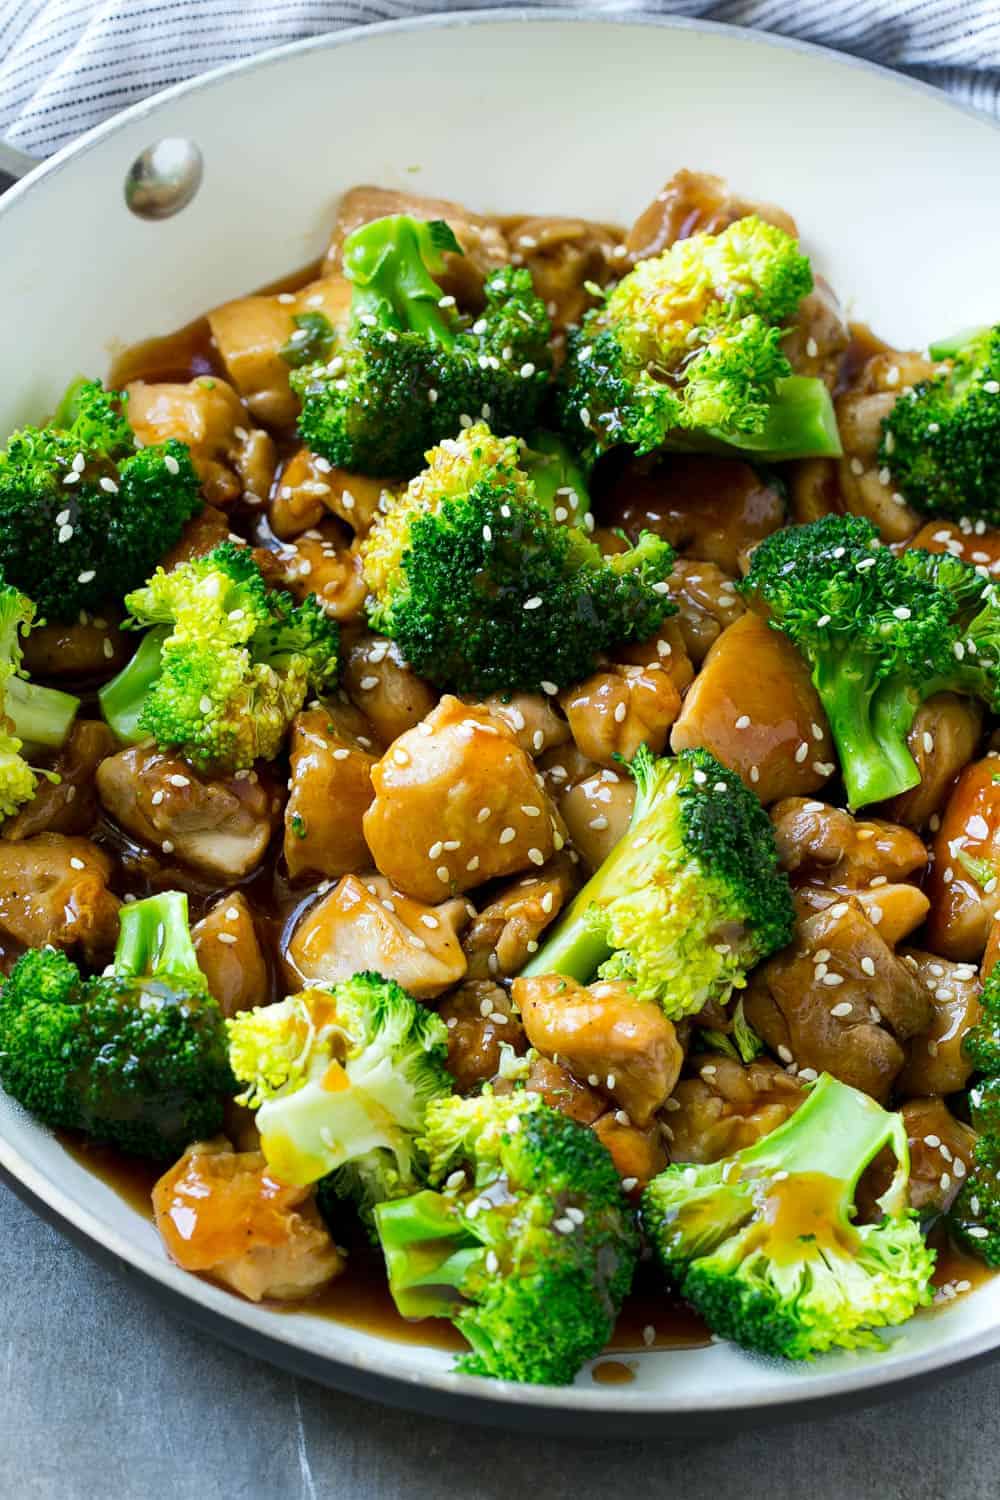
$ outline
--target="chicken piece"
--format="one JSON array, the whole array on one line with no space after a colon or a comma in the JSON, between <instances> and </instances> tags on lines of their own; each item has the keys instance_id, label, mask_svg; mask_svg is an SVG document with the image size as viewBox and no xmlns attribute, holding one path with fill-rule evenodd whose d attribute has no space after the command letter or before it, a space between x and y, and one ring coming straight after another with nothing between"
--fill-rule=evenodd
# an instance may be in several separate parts
<instances>
[{"instance_id":1,"label":"chicken piece","mask_svg":"<svg viewBox=\"0 0 1000 1500\"><path fill-rule=\"evenodd\" d=\"M524 877L497 893L475 918L462 944L468 960L470 979L515 975L522 969L530 956L538 949L540 936L559 914L580 884L577 867L566 851L555 856L537 875Z\"/></svg>"},{"instance_id":2,"label":"chicken piece","mask_svg":"<svg viewBox=\"0 0 1000 1500\"><path fill-rule=\"evenodd\" d=\"M527 1052L528 1043L522 1024L514 1012L506 992L490 980L469 979L444 998L438 1010L448 1030L448 1053L446 1065L459 1093L470 1093L496 1077L501 1067L503 1044L508 1044L518 1056Z\"/></svg>"},{"instance_id":3,"label":"chicken piece","mask_svg":"<svg viewBox=\"0 0 1000 1500\"><path fill-rule=\"evenodd\" d=\"M538 1057L532 1061L523 1083L527 1091L540 1094L546 1104L584 1125L593 1125L607 1110L607 1099L573 1076L565 1067L548 1058ZM498 1094L508 1091L510 1084L494 1086Z\"/></svg>"},{"instance_id":4,"label":"chicken piece","mask_svg":"<svg viewBox=\"0 0 1000 1500\"><path fill-rule=\"evenodd\" d=\"M289 385L291 366L282 354L297 326L295 318L312 313L324 314L333 329L345 326L350 312L351 284L340 275L330 275L308 284L297 292L255 295L232 301L207 314L212 337L232 384L255 420L265 427L284 433L294 428L299 404Z\"/></svg>"},{"instance_id":5,"label":"chicken piece","mask_svg":"<svg viewBox=\"0 0 1000 1500\"><path fill-rule=\"evenodd\" d=\"M780 862L796 886L815 884L832 891L855 891L876 884L874 888L920 876L929 858L922 840L907 828L879 819L857 818L842 809L800 797L790 797L777 803L770 812Z\"/></svg>"},{"instance_id":6,"label":"chicken piece","mask_svg":"<svg viewBox=\"0 0 1000 1500\"><path fill-rule=\"evenodd\" d=\"M284 852L290 880L335 878L371 864L362 829L362 818L374 795L370 772L377 758L362 745L349 724L357 712L338 713L337 709L315 708L301 711L293 722L290 744L291 776L285 814Z\"/></svg>"},{"instance_id":7,"label":"chicken piece","mask_svg":"<svg viewBox=\"0 0 1000 1500\"><path fill-rule=\"evenodd\" d=\"M243 540L230 531L230 524L225 512L215 505L206 505L200 514L191 518L185 525L177 542L161 559L161 565L167 573L182 563L195 560L208 554L226 540Z\"/></svg>"},{"instance_id":8,"label":"chicken piece","mask_svg":"<svg viewBox=\"0 0 1000 1500\"><path fill-rule=\"evenodd\" d=\"M996 577L1000 572L1000 529L987 526L985 522L965 520L958 522L940 518L925 523L908 544L909 548L938 553L946 552L974 567L986 577Z\"/></svg>"},{"instance_id":9,"label":"chicken piece","mask_svg":"<svg viewBox=\"0 0 1000 1500\"><path fill-rule=\"evenodd\" d=\"M790 500L790 521L798 526L808 524L832 513L842 513L844 509L841 496L837 460L825 458L810 458L784 466L784 471L788 476Z\"/></svg>"},{"instance_id":10,"label":"chicken piece","mask_svg":"<svg viewBox=\"0 0 1000 1500\"><path fill-rule=\"evenodd\" d=\"M227 884L243 878L261 863L280 818L281 800L257 772L238 772L232 776L213 779L194 770L185 760L161 752L149 742L123 750L102 762L97 771L97 791L104 809L136 840Z\"/></svg>"},{"instance_id":11,"label":"chicken piece","mask_svg":"<svg viewBox=\"0 0 1000 1500\"><path fill-rule=\"evenodd\" d=\"M695 669L688 654L683 633L676 617L671 616L664 621L656 635L643 642L621 645L616 648L616 657L624 664L647 666L657 662L670 677L679 694L683 697L695 676Z\"/></svg>"},{"instance_id":12,"label":"chicken piece","mask_svg":"<svg viewBox=\"0 0 1000 1500\"><path fill-rule=\"evenodd\" d=\"M117 741L104 722L78 719L73 725L66 743L51 762L48 768L60 778L54 783L42 778L38 780L34 797L3 823L0 838L9 841L21 841L43 832L66 834L85 834L93 828L98 816L98 804L93 780L98 764L115 751Z\"/></svg>"},{"instance_id":13,"label":"chicken piece","mask_svg":"<svg viewBox=\"0 0 1000 1500\"><path fill-rule=\"evenodd\" d=\"M672 455L655 463L637 459L624 468L601 507L602 524L623 529L633 543L645 529L667 539L680 555L711 563L730 576L738 575L752 546L785 524L785 500L779 488L760 476L750 465L738 460L702 456Z\"/></svg>"},{"instance_id":14,"label":"chicken piece","mask_svg":"<svg viewBox=\"0 0 1000 1500\"><path fill-rule=\"evenodd\" d=\"M917 786L884 804L886 817L915 829L925 828L943 807L959 773L972 760L980 743L984 716L982 707L974 700L946 692L937 694L924 701L918 709L907 738L908 747L920 771L921 780Z\"/></svg>"},{"instance_id":15,"label":"chicken piece","mask_svg":"<svg viewBox=\"0 0 1000 1500\"><path fill-rule=\"evenodd\" d=\"M575 850L591 872L599 867L628 828L635 802L636 788L631 777L619 770L601 769L573 746L566 746L545 756L539 763L547 789L554 800Z\"/></svg>"},{"instance_id":16,"label":"chicken piece","mask_svg":"<svg viewBox=\"0 0 1000 1500\"><path fill-rule=\"evenodd\" d=\"M619 275L625 254L620 231L596 222L572 218L548 217L519 217L504 219L503 228L512 252L511 259L515 264L523 264L531 271L536 292L546 303L556 331L578 322L595 299L584 283L605 286Z\"/></svg>"},{"instance_id":17,"label":"chicken piece","mask_svg":"<svg viewBox=\"0 0 1000 1500\"><path fill-rule=\"evenodd\" d=\"M462 249L462 255L446 252L443 257L444 270L434 278L447 293L456 297L460 305L476 308L482 305L482 283L489 272L508 262L511 255L505 235L497 222L479 215L453 202L362 184L350 189L339 202L335 226L324 264L324 274L342 271L342 244L354 230L376 219L397 214L409 215L420 220L446 220Z\"/></svg>"},{"instance_id":18,"label":"chicken piece","mask_svg":"<svg viewBox=\"0 0 1000 1500\"><path fill-rule=\"evenodd\" d=\"M711 1163L751 1146L787 1120L806 1096L799 1081L772 1061L761 1058L744 1065L734 1059L719 1055L705 1060L696 1076L682 1077L666 1107L672 1162Z\"/></svg>"},{"instance_id":19,"label":"chicken piece","mask_svg":"<svg viewBox=\"0 0 1000 1500\"><path fill-rule=\"evenodd\" d=\"M646 666L612 665L593 674L577 686L564 692L560 698L574 740L579 750L592 761L610 767L632 758L640 745L646 745L656 754L665 747L669 728L676 719L681 707L680 696L670 676L655 661Z\"/></svg>"},{"instance_id":20,"label":"chicken piece","mask_svg":"<svg viewBox=\"0 0 1000 1500\"><path fill-rule=\"evenodd\" d=\"M208 983L209 989L227 1018L241 1011L268 1004L272 998L270 976L251 910L244 896L238 890L221 897L192 928L192 938L199 965Z\"/></svg>"},{"instance_id":21,"label":"chicken piece","mask_svg":"<svg viewBox=\"0 0 1000 1500\"><path fill-rule=\"evenodd\" d=\"M723 631L745 613L746 607L737 592L735 582L724 574L715 564L687 559L678 559L668 580L671 595L678 609L676 619L688 656L696 666L703 662L711 646Z\"/></svg>"},{"instance_id":22,"label":"chicken piece","mask_svg":"<svg viewBox=\"0 0 1000 1500\"><path fill-rule=\"evenodd\" d=\"M515 735L484 709L469 707L448 694L417 727L400 736L372 770L375 799L364 815L364 834L379 870L409 895L427 901L474 887L487 880L544 865L566 840L556 813Z\"/></svg>"},{"instance_id":23,"label":"chicken piece","mask_svg":"<svg viewBox=\"0 0 1000 1500\"><path fill-rule=\"evenodd\" d=\"M81 612L78 622L69 625L54 623L37 626L22 641L24 670L32 677L59 679L106 679L117 673L133 653L135 640L120 630L121 613L117 606L108 605L99 616Z\"/></svg>"},{"instance_id":24,"label":"chicken piece","mask_svg":"<svg viewBox=\"0 0 1000 1500\"><path fill-rule=\"evenodd\" d=\"M958 779L947 802L932 847L932 860L925 888L930 904L925 945L935 953L960 962L978 962L984 951L993 923L1000 914L1000 756L991 751L986 757L967 766Z\"/></svg>"},{"instance_id":25,"label":"chicken piece","mask_svg":"<svg viewBox=\"0 0 1000 1500\"><path fill-rule=\"evenodd\" d=\"M869 518L878 528L884 543L907 541L918 530L922 519L892 487L890 472L881 466L878 453L882 432L882 423L905 390L933 374L935 367L918 354L888 350L875 353L861 367L848 387L836 400L836 412L844 455L838 462L839 486L847 511Z\"/></svg>"},{"instance_id":26,"label":"chicken piece","mask_svg":"<svg viewBox=\"0 0 1000 1500\"><path fill-rule=\"evenodd\" d=\"M513 1004L519 1009L529 1043L542 1055L557 1059L576 1076L587 1081L589 1087L611 1099L640 1129L647 1126L676 1086L684 1056L674 1028L657 1003L637 1000L631 987L622 981L597 982L586 988L561 975L551 974L532 978L515 979L512 991Z\"/></svg>"},{"instance_id":27,"label":"chicken piece","mask_svg":"<svg viewBox=\"0 0 1000 1500\"><path fill-rule=\"evenodd\" d=\"M268 512L270 524L276 536L286 541L315 526L331 512L351 527L358 536L366 535L390 487L390 481L353 473L333 466L323 457L301 447L289 458L274 489Z\"/></svg>"},{"instance_id":28,"label":"chicken piece","mask_svg":"<svg viewBox=\"0 0 1000 1500\"><path fill-rule=\"evenodd\" d=\"M930 905L927 897L917 886L906 883L876 884L866 890L856 890L851 893L872 925L877 927L884 942L892 949L923 924ZM793 893L798 915L803 918L814 912L824 910L842 900L843 892L819 886L805 885L795 888Z\"/></svg>"},{"instance_id":29,"label":"chicken piece","mask_svg":"<svg viewBox=\"0 0 1000 1500\"><path fill-rule=\"evenodd\" d=\"M906 1127L910 1156L909 1204L918 1214L941 1214L949 1210L972 1164L976 1133L955 1118L940 1097L909 1099L899 1110ZM856 1200L861 1221L873 1222L882 1216L875 1200L889 1188L895 1167L893 1154L886 1149L877 1156L860 1181Z\"/></svg>"},{"instance_id":30,"label":"chicken piece","mask_svg":"<svg viewBox=\"0 0 1000 1500\"><path fill-rule=\"evenodd\" d=\"M913 948L901 955L920 977L932 999L932 1019L927 1031L908 1043L908 1060L896 1083L896 1092L903 1097L952 1094L965 1089L974 1067L963 1050L964 1037L979 1021L982 1013L979 998L981 987L976 970L971 964L956 964L924 951Z\"/></svg>"},{"instance_id":31,"label":"chicken piece","mask_svg":"<svg viewBox=\"0 0 1000 1500\"><path fill-rule=\"evenodd\" d=\"M277 461L274 442L270 435L252 426L245 407L230 385L214 376L199 376L186 384L133 382L127 386L129 423L144 446L176 439L187 444L207 503L225 508L242 497L250 506L263 504L270 490Z\"/></svg>"},{"instance_id":32,"label":"chicken piece","mask_svg":"<svg viewBox=\"0 0 1000 1500\"><path fill-rule=\"evenodd\" d=\"M341 685L354 703L369 719L382 743L387 745L423 720L435 706L438 696L435 689L408 667L397 644L383 637L365 633L358 636L346 647L341 674Z\"/></svg>"},{"instance_id":33,"label":"chicken piece","mask_svg":"<svg viewBox=\"0 0 1000 1500\"><path fill-rule=\"evenodd\" d=\"M287 590L299 602L313 595L328 616L342 623L362 618L368 589L364 579L361 558L357 550L350 545L350 536L340 522L328 519L318 527L272 549L256 548L255 553L267 583L272 587Z\"/></svg>"},{"instance_id":34,"label":"chicken piece","mask_svg":"<svg viewBox=\"0 0 1000 1500\"><path fill-rule=\"evenodd\" d=\"M632 262L659 254L677 241L701 232L717 234L741 217L754 213L795 237L798 232L794 219L776 205L752 203L733 194L724 179L707 173L680 169L672 176L631 228L626 238L627 251Z\"/></svg>"},{"instance_id":35,"label":"chicken piece","mask_svg":"<svg viewBox=\"0 0 1000 1500\"><path fill-rule=\"evenodd\" d=\"M228 1142L212 1141L193 1145L153 1188L154 1219L171 1259L186 1270L207 1275L251 1301L302 1299L317 1290L345 1270L346 1259L334 1244L316 1209L313 1189L285 1186L269 1175L264 1156L258 1152L234 1152Z\"/></svg>"},{"instance_id":36,"label":"chicken piece","mask_svg":"<svg viewBox=\"0 0 1000 1500\"><path fill-rule=\"evenodd\" d=\"M778 798L813 793L823 786L837 768L827 719L803 659L788 639L751 611L725 629L708 651L702 669L687 694L671 735L671 749L707 748L722 763L737 773L766 806Z\"/></svg>"},{"instance_id":37,"label":"chicken piece","mask_svg":"<svg viewBox=\"0 0 1000 1500\"><path fill-rule=\"evenodd\" d=\"M529 755L538 756L553 748L567 743L571 737L567 722L554 710L549 700L541 694L522 692L509 694L493 694L479 704L508 727L514 734L520 747Z\"/></svg>"},{"instance_id":38,"label":"chicken piece","mask_svg":"<svg viewBox=\"0 0 1000 1500\"><path fill-rule=\"evenodd\" d=\"M901 1044L929 1028L932 1017L931 998L916 972L894 954L854 900L847 898L799 922L797 941L756 970L745 993L744 1011L747 1021L781 1060L808 1078L823 1071L885 1103L906 1058Z\"/></svg>"},{"instance_id":39,"label":"chicken piece","mask_svg":"<svg viewBox=\"0 0 1000 1500\"><path fill-rule=\"evenodd\" d=\"M782 350L797 375L820 378L831 391L835 389L841 372L843 357L850 343L851 335L839 302L831 285L822 276L815 276L813 290L803 298L798 307L794 323L783 339Z\"/></svg>"},{"instance_id":40,"label":"chicken piece","mask_svg":"<svg viewBox=\"0 0 1000 1500\"><path fill-rule=\"evenodd\" d=\"M87 839L45 832L18 842L0 842L0 932L26 947L81 948L87 961L94 964L108 956L118 937L120 901L107 889L115 864L109 855Z\"/></svg>"},{"instance_id":41,"label":"chicken piece","mask_svg":"<svg viewBox=\"0 0 1000 1500\"><path fill-rule=\"evenodd\" d=\"M638 1199L647 1183L664 1170L668 1163L668 1156L663 1143L662 1129L658 1122L653 1122L644 1129L622 1122L619 1111L610 1111L595 1121L592 1128L611 1156L625 1192L634 1199Z\"/></svg>"},{"instance_id":42,"label":"chicken piece","mask_svg":"<svg viewBox=\"0 0 1000 1500\"><path fill-rule=\"evenodd\" d=\"M409 898L382 877L347 875L299 918L284 951L285 966L296 987L332 985L369 970L393 979L417 999L431 999L461 980L468 969L458 937L468 918L465 902L453 899L435 907Z\"/></svg>"}]
</instances>

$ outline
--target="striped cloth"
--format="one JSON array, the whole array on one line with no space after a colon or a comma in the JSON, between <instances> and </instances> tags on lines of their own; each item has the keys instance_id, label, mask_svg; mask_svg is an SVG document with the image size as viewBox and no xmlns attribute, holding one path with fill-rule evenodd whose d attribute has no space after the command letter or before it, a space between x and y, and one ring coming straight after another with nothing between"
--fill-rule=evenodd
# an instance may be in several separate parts
<instances>
[{"instance_id":1,"label":"striped cloth","mask_svg":"<svg viewBox=\"0 0 1000 1500\"><path fill-rule=\"evenodd\" d=\"M49 154L95 124L147 94L211 68L288 41L359 24L445 10L490 8L490 0L463 0L452 8L446 0L203 0L0 0L0 140L38 157ZM1000 116L1000 0L681 0L663 4L645 0L590 0L596 10L706 17L810 40L878 61L944 87L963 101ZM580 6L589 0L545 0L550 5Z\"/></svg>"}]
</instances>

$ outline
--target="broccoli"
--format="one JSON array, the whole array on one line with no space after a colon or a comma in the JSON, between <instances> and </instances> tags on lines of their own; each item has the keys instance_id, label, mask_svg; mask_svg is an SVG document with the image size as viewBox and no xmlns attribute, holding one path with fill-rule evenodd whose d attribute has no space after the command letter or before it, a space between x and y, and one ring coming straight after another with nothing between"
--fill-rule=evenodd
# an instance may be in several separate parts
<instances>
[{"instance_id":1,"label":"broccoli","mask_svg":"<svg viewBox=\"0 0 1000 1500\"><path fill-rule=\"evenodd\" d=\"M47 620L75 622L81 610L93 610L141 582L179 537L185 523L202 509L199 483L187 446L175 440L139 449L126 418L126 395L104 389L101 383L81 380L71 385L50 424L15 431L0 454L0 571L7 581L25 592Z\"/></svg>"},{"instance_id":2,"label":"broccoli","mask_svg":"<svg viewBox=\"0 0 1000 1500\"><path fill-rule=\"evenodd\" d=\"M222 1015L198 966L188 927L187 896L170 890L122 907L114 964L100 977L84 978L65 953L48 948L30 950L20 957L0 991L0 1082L8 1093L48 1126L76 1129L129 1153L155 1160L176 1159L192 1142L214 1135L223 1127L223 1098L233 1091Z\"/></svg>"},{"instance_id":3,"label":"broccoli","mask_svg":"<svg viewBox=\"0 0 1000 1500\"><path fill-rule=\"evenodd\" d=\"M775 532L756 547L741 589L765 602L773 626L789 636L812 668L812 678L830 721L851 810L895 796L919 783L919 771L906 743L919 704L932 694L947 690L978 697L995 710L1000 709L1000 620L994 584L951 555L909 550L898 557L880 545L873 523L860 517L829 515L811 524Z\"/></svg>"},{"instance_id":4,"label":"broccoli","mask_svg":"<svg viewBox=\"0 0 1000 1500\"><path fill-rule=\"evenodd\" d=\"M491 273L484 284L485 308L475 320L459 315L432 276L441 270L441 251L462 252L449 227L442 221L422 223L403 215L364 224L344 244L344 272L353 284L350 327L314 362L292 371L291 386L303 400L298 432L311 449L336 465L369 474L410 477L421 468L424 452L479 416L491 420L499 432L523 434L533 426L549 380L551 325L543 302L535 295L530 271L506 266Z\"/></svg>"},{"instance_id":5,"label":"broccoli","mask_svg":"<svg viewBox=\"0 0 1000 1500\"><path fill-rule=\"evenodd\" d=\"M320 692L335 680L338 664L338 630L313 595L297 607L289 594L268 589L250 550L226 541L205 556L166 571L159 568L147 585L125 597L134 627L151 626L130 663L98 693L104 718L120 739L130 743L151 735L162 749L176 749L198 768L222 772L250 768L257 758L274 759L290 724L310 691Z\"/></svg>"},{"instance_id":6,"label":"broccoli","mask_svg":"<svg viewBox=\"0 0 1000 1500\"><path fill-rule=\"evenodd\" d=\"M992 525L1000 524L1000 325L974 330L931 346L931 358L951 361L948 371L919 383L899 398L882 424L879 458L907 502L925 513L985 520Z\"/></svg>"},{"instance_id":7,"label":"broccoli","mask_svg":"<svg viewBox=\"0 0 1000 1500\"><path fill-rule=\"evenodd\" d=\"M9 816L34 796L38 774L58 780L51 772L35 770L21 754L60 748L66 740L79 706L79 699L67 693L29 682L22 670L22 636L29 632L35 620L34 604L15 588L0 581L0 818Z\"/></svg>"},{"instance_id":8,"label":"broccoli","mask_svg":"<svg viewBox=\"0 0 1000 1500\"><path fill-rule=\"evenodd\" d=\"M980 997L981 1017L963 1038L963 1049L979 1075L969 1093L970 1119L978 1134L972 1167L947 1215L948 1225L956 1240L992 1268L1000 1269L1000 968L995 967L985 982Z\"/></svg>"},{"instance_id":9,"label":"broccoli","mask_svg":"<svg viewBox=\"0 0 1000 1500\"><path fill-rule=\"evenodd\" d=\"M554 931L522 972L526 976L560 973L586 984L596 975L630 981L640 997L659 1001L667 1015L675 1019L699 1012L709 1000L726 1001L734 988L744 987L748 970L792 939L793 909L788 880L779 867L771 822L758 800L734 774L703 749L682 751L676 758L656 758L642 746L630 765L638 790L629 829L575 899Z\"/></svg>"},{"instance_id":10,"label":"broccoli","mask_svg":"<svg viewBox=\"0 0 1000 1500\"><path fill-rule=\"evenodd\" d=\"M472 1348L456 1362L458 1371L529 1383L568 1384L584 1362L603 1349L631 1283L638 1252L638 1233L610 1156L593 1132L543 1103L540 1095L520 1090L498 1098L488 1088L476 1098L448 1097L429 1106L425 1143L434 1189L380 1205L375 1215L395 1305L405 1318L450 1317Z\"/></svg>"},{"instance_id":11,"label":"broccoli","mask_svg":"<svg viewBox=\"0 0 1000 1500\"><path fill-rule=\"evenodd\" d=\"M420 1159L414 1143L431 1100L448 1094L452 1081L444 1066L448 1032L437 1014L417 1004L398 984L375 973L361 973L326 990L308 989L267 1007L242 1013L228 1022L230 1062L243 1090L240 1101L255 1109L262 1150L273 1173L283 1182L302 1187L327 1177L327 1192L353 1200L364 1218L381 1199L411 1193L420 1183Z\"/></svg>"},{"instance_id":12,"label":"broccoli","mask_svg":"<svg viewBox=\"0 0 1000 1500\"><path fill-rule=\"evenodd\" d=\"M586 533L587 501L579 471L564 448L546 437L540 451L523 453L517 438L500 438L481 422L427 454L428 465L378 520L361 548L370 592L369 618L374 628L396 640L415 670L441 686L471 693L556 688L576 683L594 668L599 652L624 641L648 639L675 608L666 583L675 556L667 542L646 532L629 551L605 557Z\"/></svg>"},{"instance_id":13,"label":"broccoli","mask_svg":"<svg viewBox=\"0 0 1000 1500\"><path fill-rule=\"evenodd\" d=\"M823 1073L797 1111L783 1125L740 1153L707 1165L672 1164L647 1187L642 1202L643 1226L670 1280L716 1334L762 1354L802 1360L832 1348L881 1347L875 1328L898 1325L933 1299L929 1285L935 1260L908 1205L909 1155L906 1130L901 1115L885 1111L868 1096ZM885 1146L896 1156L896 1170L888 1191L877 1201L885 1217L878 1224L853 1225L855 1191L862 1171Z\"/></svg>"},{"instance_id":14,"label":"broccoli","mask_svg":"<svg viewBox=\"0 0 1000 1500\"><path fill-rule=\"evenodd\" d=\"M571 338L558 397L564 429L589 460L622 444L640 455L663 450L702 451L740 450L761 461L841 453L832 401L822 380L794 375L782 348L785 327L814 283L809 263L791 236L755 216L747 216L716 235L701 233L679 241L659 256L640 261L585 318Z\"/></svg>"}]
</instances>

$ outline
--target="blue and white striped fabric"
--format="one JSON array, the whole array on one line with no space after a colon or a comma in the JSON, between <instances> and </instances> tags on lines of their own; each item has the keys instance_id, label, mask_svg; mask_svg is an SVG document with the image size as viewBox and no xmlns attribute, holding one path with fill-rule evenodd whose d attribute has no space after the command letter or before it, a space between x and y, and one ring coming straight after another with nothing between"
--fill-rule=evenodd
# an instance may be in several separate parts
<instances>
[{"instance_id":1,"label":"blue and white striped fabric","mask_svg":"<svg viewBox=\"0 0 1000 1500\"><path fill-rule=\"evenodd\" d=\"M221 64L296 39L359 24L457 8L489 8L492 0L465 0L451 8L447 0L195 0L0 0L0 140L38 157L51 153L91 126L149 93ZM704 17L811 40L878 61L942 86L967 103L1000 115L1000 0L702 0L597 0L596 9ZM582 0L545 0L549 4L578 6Z\"/></svg>"}]
</instances>

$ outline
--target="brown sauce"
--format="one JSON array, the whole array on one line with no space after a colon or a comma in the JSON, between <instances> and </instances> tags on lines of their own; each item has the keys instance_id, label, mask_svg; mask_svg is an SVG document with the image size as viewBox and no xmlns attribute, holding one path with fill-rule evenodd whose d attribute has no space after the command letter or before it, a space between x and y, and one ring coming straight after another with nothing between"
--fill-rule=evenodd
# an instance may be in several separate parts
<instances>
[{"instance_id":1,"label":"brown sauce","mask_svg":"<svg viewBox=\"0 0 1000 1500\"><path fill-rule=\"evenodd\" d=\"M591 1377L595 1384L614 1386L626 1385L631 1383L635 1380L636 1370L634 1364L624 1362L616 1360L601 1360L592 1368Z\"/></svg>"}]
</instances>

